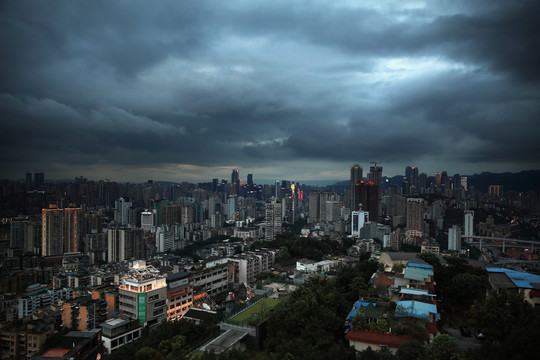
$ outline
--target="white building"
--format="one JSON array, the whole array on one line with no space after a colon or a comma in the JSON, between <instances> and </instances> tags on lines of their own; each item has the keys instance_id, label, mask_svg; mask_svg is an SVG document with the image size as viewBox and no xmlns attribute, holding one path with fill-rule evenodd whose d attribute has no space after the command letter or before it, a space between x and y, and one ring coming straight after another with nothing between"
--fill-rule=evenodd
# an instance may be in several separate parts
<instances>
[{"instance_id":1,"label":"white building","mask_svg":"<svg viewBox=\"0 0 540 360\"><path fill-rule=\"evenodd\" d=\"M138 321L120 317L118 318L113 318L101 323L103 344L109 354L121 347L129 343L136 341L140 338L142 331L142 326Z\"/></svg>"},{"instance_id":2,"label":"white building","mask_svg":"<svg viewBox=\"0 0 540 360\"><path fill-rule=\"evenodd\" d=\"M146 231L152 231L156 225L156 214L157 214L155 209L151 209L153 210L146 210L142 212L141 213L141 228Z\"/></svg>"},{"instance_id":3,"label":"white building","mask_svg":"<svg viewBox=\"0 0 540 360\"><path fill-rule=\"evenodd\" d=\"M472 242L472 238L467 238L467 236L474 236L474 211L468 210L464 212L464 233L465 241L468 242Z\"/></svg>"},{"instance_id":4,"label":"white building","mask_svg":"<svg viewBox=\"0 0 540 360\"><path fill-rule=\"evenodd\" d=\"M448 250L454 250L460 252L461 250L461 230L459 226L455 225L448 229Z\"/></svg>"}]
</instances>

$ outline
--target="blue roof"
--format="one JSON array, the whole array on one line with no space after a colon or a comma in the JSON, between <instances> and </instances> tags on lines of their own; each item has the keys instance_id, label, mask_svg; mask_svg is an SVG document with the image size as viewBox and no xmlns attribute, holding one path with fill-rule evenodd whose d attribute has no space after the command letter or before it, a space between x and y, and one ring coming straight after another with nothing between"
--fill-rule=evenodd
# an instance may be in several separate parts
<instances>
[{"instance_id":1,"label":"blue roof","mask_svg":"<svg viewBox=\"0 0 540 360\"><path fill-rule=\"evenodd\" d=\"M409 267L409 266L405 269L404 278L406 279L410 279L418 281L423 281L427 279L430 275L433 276L433 271L431 270L418 268L414 267Z\"/></svg>"},{"instance_id":2,"label":"blue roof","mask_svg":"<svg viewBox=\"0 0 540 360\"><path fill-rule=\"evenodd\" d=\"M364 302L356 301L353 305L353 307L349 314L347 315L346 320L352 321L353 318L356 313L357 313L361 306L366 307L371 303L367 302ZM376 307L376 303L373 303L373 306Z\"/></svg>"},{"instance_id":3,"label":"blue roof","mask_svg":"<svg viewBox=\"0 0 540 360\"><path fill-rule=\"evenodd\" d=\"M498 273L505 273L510 279L517 287L522 288L536 289L540 288L540 276L524 272L521 272L504 268L486 268L487 272Z\"/></svg>"},{"instance_id":4,"label":"blue roof","mask_svg":"<svg viewBox=\"0 0 540 360\"><path fill-rule=\"evenodd\" d=\"M429 296L434 297L437 295L431 294L427 291L429 290L420 289L404 288L403 287L400 291L401 294L418 295L425 296Z\"/></svg>"},{"instance_id":5,"label":"blue roof","mask_svg":"<svg viewBox=\"0 0 540 360\"><path fill-rule=\"evenodd\" d=\"M433 266L424 262L425 263L416 262L412 261L407 264L408 267L414 267L424 269L433 270Z\"/></svg>"},{"instance_id":6,"label":"blue roof","mask_svg":"<svg viewBox=\"0 0 540 360\"><path fill-rule=\"evenodd\" d=\"M431 313L436 315L436 320L439 320L440 316L437 312L437 308L435 304L429 304L417 301L399 301L396 306L395 316L396 318L411 317L418 318L429 319Z\"/></svg>"}]
</instances>

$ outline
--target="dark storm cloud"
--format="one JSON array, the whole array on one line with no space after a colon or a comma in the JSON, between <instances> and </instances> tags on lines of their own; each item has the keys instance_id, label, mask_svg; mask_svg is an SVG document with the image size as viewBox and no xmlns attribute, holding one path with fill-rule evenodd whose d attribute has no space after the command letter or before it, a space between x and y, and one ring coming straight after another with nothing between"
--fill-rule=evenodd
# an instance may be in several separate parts
<instances>
[{"instance_id":1,"label":"dark storm cloud","mask_svg":"<svg viewBox=\"0 0 540 360\"><path fill-rule=\"evenodd\" d=\"M540 5L534 1L353 2L202 2L64 1L42 2L2 2L0 12L0 78L1 165L8 178L54 163L57 174L70 174L69 169L80 165L125 169L168 168L166 176L181 176L188 166L256 168L268 177L317 173L297 165L301 161L345 174L349 163L383 160L399 169L408 164L421 163L429 171L459 163L464 172L474 172L478 163L497 171L513 162L514 170L539 165L540 144L534 136L539 133L540 27L538 19Z\"/></svg>"}]
</instances>

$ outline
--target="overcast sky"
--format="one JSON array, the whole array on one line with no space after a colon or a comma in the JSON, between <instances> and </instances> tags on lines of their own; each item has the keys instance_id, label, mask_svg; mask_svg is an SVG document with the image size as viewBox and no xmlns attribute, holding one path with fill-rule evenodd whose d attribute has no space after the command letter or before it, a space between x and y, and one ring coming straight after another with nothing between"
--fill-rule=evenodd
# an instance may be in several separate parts
<instances>
[{"instance_id":1,"label":"overcast sky","mask_svg":"<svg viewBox=\"0 0 540 360\"><path fill-rule=\"evenodd\" d=\"M409 164L432 176L436 171L465 174L540 169L540 2L536 1L258 1L19 1L0 2L0 178L23 178L26 172L43 171L47 179L83 176L93 179L107 178L119 181L167 180L210 181L212 177L229 178L232 168L239 168L242 180L251 172L256 179L348 179L350 164L359 163L366 173L370 161L383 162L383 175L403 174Z\"/></svg>"}]
</instances>

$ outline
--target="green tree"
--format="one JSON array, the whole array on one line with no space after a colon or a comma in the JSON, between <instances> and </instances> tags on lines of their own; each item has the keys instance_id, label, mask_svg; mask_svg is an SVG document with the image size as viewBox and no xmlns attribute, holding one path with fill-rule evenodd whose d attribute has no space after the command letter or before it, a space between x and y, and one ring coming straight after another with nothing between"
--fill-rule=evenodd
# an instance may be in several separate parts
<instances>
[{"instance_id":1,"label":"green tree","mask_svg":"<svg viewBox=\"0 0 540 360\"><path fill-rule=\"evenodd\" d=\"M160 351L150 347L145 347L138 350L135 354L135 360L145 360L149 359L158 360L164 360L165 358Z\"/></svg>"},{"instance_id":2,"label":"green tree","mask_svg":"<svg viewBox=\"0 0 540 360\"><path fill-rule=\"evenodd\" d=\"M499 293L493 292L484 300L473 305L470 312L471 322L476 328L483 331L487 340L500 342L505 340L513 331L520 327L522 323L528 322L533 311L532 306L523 298L523 294L516 292L501 290Z\"/></svg>"},{"instance_id":3,"label":"green tree","mask_svg":"<svg viewBox=\"0 0 540 360\"><path fill-rule=\"evenodd\" d=\"M423 343L415 339L411 339L404 342L400 345L397 351L397 358L400 360L422 360L427 358L426 349Z\"/></svg>"},{"instance_id":4,"label":"green tree","mask_svg":"<svg viewBox=\"0 0 540 360\"><path fill-rule=\"evenodd\" d=\"M427 352L429 359L434 360L458 360L463 359L462 354L456 342L447 335L446 334L442 334L435 337L428 347Z\"/></svg>"},{"instance_id":5,"label":"green tree","mask_svg":"<svg viewBox=\"0 0 540 360\"><path fill-rule=\"evenodd\" d=\"M354 316L352 320L352 323L355 328L360 329L366 329L368 324L368 321L366 316L360 311L358 311Z\"/></svg>"},{"instance_id":6,"label":"green tree","mask_svg":"<svg viewBox=\"0 0 540 360\"><path fill-rule=\"evenodd\" d=\"M433 266L438 265L440 265L440 260L438 255L432 252L425 252L418 254L418 256L417 257L423 260L429 264Z\"/></svg>"}]
</instances>

